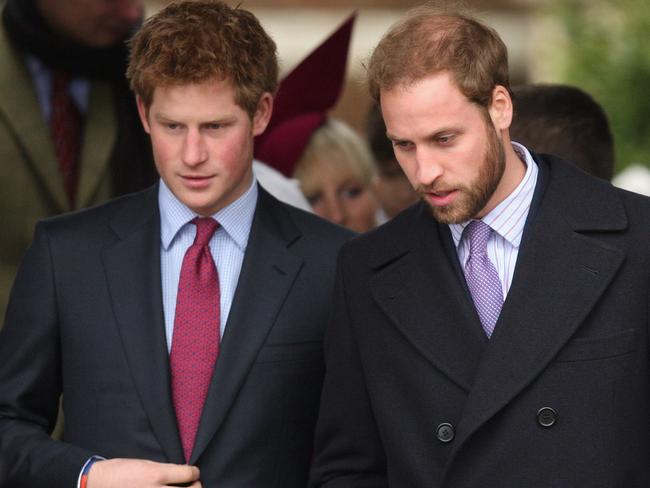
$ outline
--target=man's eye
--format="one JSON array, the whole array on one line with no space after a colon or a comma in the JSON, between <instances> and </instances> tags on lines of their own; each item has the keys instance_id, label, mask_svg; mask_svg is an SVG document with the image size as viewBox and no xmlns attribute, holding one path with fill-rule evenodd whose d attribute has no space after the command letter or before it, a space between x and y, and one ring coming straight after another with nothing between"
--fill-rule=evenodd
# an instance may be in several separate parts
<instances>
[{"instance_id":1,"label":"man's eye","mask_svg":"<svg viewBox=\"0 0 650 488\"><path fill-rule=\"evenodd\" d=\"M222 126L222 124L216 123L210 123L212 124L207 124L206 127L209 130L217 130L221 128Z\"/></svg>"},{"instance_id":2,"label":"man's eye","mask_svg":"<svg viewBox=\"0 0 650 488\"><path fill-rule=\"evenodd\" d=\"M436 139L437 143L441 145L447 145L451 144L454 140L456 136L449 134L451 135L446 135L438 136Z\"/></svg>"},{"instance_id":3,"label":"man's eye","mask_svg":"<svg viewBox=\"0 0 650 488\"><path fill-rule=\"evenodd\" d=\"M407 141L393 141L393 147L402 151L405 151L410 149L414 146L411 142Z\"/></svg>"},{"instance_id":4,"label":"man's eye","mask_svg":"<svg viewBox=\"0 0 650 488\"><path fill-rule=\"evenodd\" d=\"M167 129L172 130L177 130L180 128L180 124L174 123L167 123L166 126Z\"/></svg>"}]
</instances>

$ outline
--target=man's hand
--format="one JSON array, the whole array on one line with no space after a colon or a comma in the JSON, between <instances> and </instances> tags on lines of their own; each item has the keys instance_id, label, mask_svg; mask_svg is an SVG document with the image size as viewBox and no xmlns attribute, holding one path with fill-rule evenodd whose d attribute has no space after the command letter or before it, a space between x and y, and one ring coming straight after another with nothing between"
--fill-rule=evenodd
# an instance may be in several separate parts
<instances>
[{"instance_id":1,"label":"man's hand","mask_svg":"<svg viewBox=\"0 0 650 488\"><path fill-rule=\"evenodd\" d=\"M196 466L169 464L137 459L113 459L97 461L93 464L88 474L87 488L155 488L181 486L185 486L193 488L202 488L199 478L201 473Z\"/></svg>"}]
</instances>

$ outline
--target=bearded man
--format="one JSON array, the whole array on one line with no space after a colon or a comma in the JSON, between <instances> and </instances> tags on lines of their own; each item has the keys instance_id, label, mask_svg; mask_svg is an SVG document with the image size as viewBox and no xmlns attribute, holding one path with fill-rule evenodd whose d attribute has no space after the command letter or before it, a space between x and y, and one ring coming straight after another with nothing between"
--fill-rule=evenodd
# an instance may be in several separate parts
<instances>
[{"instance_id":1,"label":"bearded man","mask_svg":"<svg viewBox=\"0 0 650 488\"><path fill-rule=\"evenodd\" d=\"M386 33L367 66L371 93L379 103L397 160L422 200L377 230L349 242L340 253L334 305L325 341L326 373L317 432L311 487L481 488L650 486L650 388L648 347L650 200L612 187L553 156L535 154L509 138L513 109L505 45L494 30L463 14L420 7Z\"/></svg>"}]
</instances>

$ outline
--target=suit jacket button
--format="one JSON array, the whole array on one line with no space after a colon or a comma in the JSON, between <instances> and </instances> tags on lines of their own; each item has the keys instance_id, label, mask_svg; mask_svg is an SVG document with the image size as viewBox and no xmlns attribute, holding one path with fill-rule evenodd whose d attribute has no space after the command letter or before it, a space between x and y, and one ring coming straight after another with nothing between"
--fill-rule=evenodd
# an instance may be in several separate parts
<instances>
[{"instance_id":1,"label":"suit jacket button","mask_svg":"<svg viewBox=\"0 0 650 488\"><path fill-rule=\"evenodd\" d=\"M557 419L557 415L554 409L550 407L542 407L537 413L537 420L539 425L543 427L548 428L555 424Z\"/></svg>"},{"instance_id":2,"label":"suit jacket button","mask_svg":"<svg viewBox=\"0 0 650 488\"><path fill-rule=\"evenodd\" d=\"M437 426L437 437L440 442L445 443L449 443L454 439L455 435L455 430L453 426L449 423L442 423Z\"/></svg>"}]
</instances>

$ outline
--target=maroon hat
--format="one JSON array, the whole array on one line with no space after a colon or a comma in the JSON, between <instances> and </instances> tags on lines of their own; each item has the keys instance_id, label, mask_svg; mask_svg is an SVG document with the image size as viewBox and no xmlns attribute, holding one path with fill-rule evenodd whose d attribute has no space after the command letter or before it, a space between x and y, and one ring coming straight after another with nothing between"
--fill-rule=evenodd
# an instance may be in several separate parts
<instances>
[{"instance_id":1,"label":"maroon hat","mask_svg":"<svg viewBox=\"0 0 650 488\"><path fill-rule=\"evenodd\" d=\"M275 99L272 117L265 132L256 138L254 152L255 158L271 166L287 176L291 176L313 132L325 122L327 111L333 108L340 96L344 84L348 53L352 29L357 14L355 12L327 39L298 65L281 81Z\"/></svg>"}]
</instances>

